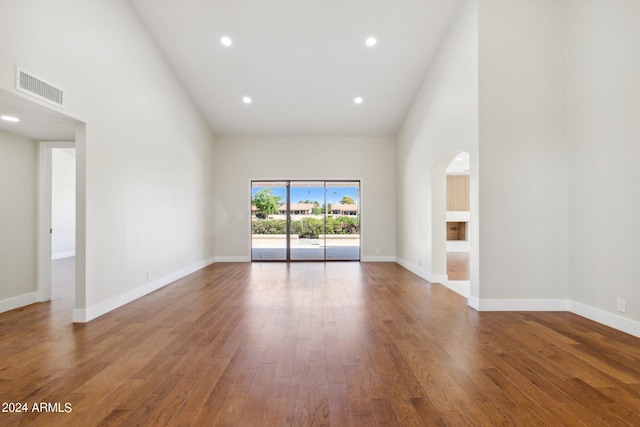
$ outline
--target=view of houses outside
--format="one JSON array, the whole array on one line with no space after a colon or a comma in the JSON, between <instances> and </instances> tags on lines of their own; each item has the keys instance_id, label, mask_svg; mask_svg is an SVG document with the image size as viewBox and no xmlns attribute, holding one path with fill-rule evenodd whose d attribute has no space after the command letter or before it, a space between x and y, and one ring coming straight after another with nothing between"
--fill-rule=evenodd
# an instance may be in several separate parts
<instances>
[{"instance_id":1,"label":"view of houses outside","mask_svg":"<svg viewBox=\"0 0 640 427\"><path fill-rule=\"evenodd\" d=\"M252 182L252 260L287 260L286 250L288 241L291 260L359 260L360 238L359 182L341 182L325 181L309 182L289 181L290 205L286 203L287 182ZM287 208L290 213L290 233L288 237L286 228Z\"/></svg>"}]
</instances>

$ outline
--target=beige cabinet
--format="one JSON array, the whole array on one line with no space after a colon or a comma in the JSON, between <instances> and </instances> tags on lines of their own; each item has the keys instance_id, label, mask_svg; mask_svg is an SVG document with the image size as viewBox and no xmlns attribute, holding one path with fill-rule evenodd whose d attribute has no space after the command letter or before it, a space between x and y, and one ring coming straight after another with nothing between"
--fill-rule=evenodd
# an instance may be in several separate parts
<instances>
[{"instance_id":1,"label":"beige cabinet","mask_svg":"<svg viewBox=\"0 0 640 427\"><path fill-rule=\"evenodd\" d=\"M447 211L469 211L469 175L447 175Z\"/></svg>"}]
</instances>

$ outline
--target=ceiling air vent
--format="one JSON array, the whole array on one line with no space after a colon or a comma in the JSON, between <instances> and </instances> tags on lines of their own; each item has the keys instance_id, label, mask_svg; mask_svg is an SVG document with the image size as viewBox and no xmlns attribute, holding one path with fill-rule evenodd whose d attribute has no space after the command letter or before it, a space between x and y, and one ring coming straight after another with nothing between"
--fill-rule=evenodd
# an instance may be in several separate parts
<instances>
[{"instance_id":1,"label":"ceiling air vent","mask_svg":"<svg viewBox=\"0 0 640 427\"><path fill-rule=\"evenodd\" d=\"M55 104L59 106L63 106L63 99L64 91L60 88L56 87L29 73L19 68L17 70L17 89L23 92Z\"/></svg>"}]
</instances>

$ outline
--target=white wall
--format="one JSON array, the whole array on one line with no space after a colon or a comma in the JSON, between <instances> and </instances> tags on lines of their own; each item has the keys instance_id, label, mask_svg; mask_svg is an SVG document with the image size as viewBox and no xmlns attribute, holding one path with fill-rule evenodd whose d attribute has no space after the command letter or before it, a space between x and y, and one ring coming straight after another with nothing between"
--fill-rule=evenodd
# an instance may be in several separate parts
<instances>
[{"instance_id":1,"label":"white wall","mask_svg":"<svg viewBox=\"0 0 640 427\"><path fill-rule=\"evenodd\" d=\"M469 151L472 159L472 204L480 202L480 224L471 224L472 233L479 231L479 279L470 291L482 308L514 308L519 301L530 308L553 308L553 301L574 301L574 312L585 305L612 317L617 296L627 299L627 313L620 318L640 320L638 193L633 186L639 179L639 52L632 40L638 40L639 3L628 0L470 0L462 7L398 135L395 154L393 140L292 138L286 139L222 139L214 159L214 138L125 0L22 0L0 0L0 89L15 93L15 65L65 88L65 113L86 123L77 140L80 251L86 246L86 266L79 267L87 288L79 290L77 319L94 317L205 264L214 254L221 259L249 258L249 180L273 178L314 179L363 179L363 258L394 258L424 275L441 275L442 259L430 244L441 239L437 207L444 199L440 193L439 172L458 151ZM22 270L1 278L0 300L34 292L35 276L35 218L35 192L35 142L21 147L22 168L9 161L1 170L25 175L19 203L28 214L15 217L16 202L1 210L2 222L32 231L10 246L24 253L12 266ZM397 210L390 208L397 188ZM8 279L17 285L11 289L4 286Z\"/></svg>"},{"instance_id":2,"label":"white wall","mask_svg":"<svg viewBox=\"0 0 640 427\"><path fill-rule=\"evenodd\" d=\"M469 0L463 4L452 26L407 115L397 138L397 176L398 184L397 207L397 260L404 266L430 280L446 280L446 168L455 155L463 151L470 152L472 189L470 195L472 211L477 213L477 188L472 186L477 180L478 105L477 100L477 1ZM471 221L471 241L477 245L477 224Z\"/></svg>"},{"instance_id":3,"label":"white wall","mask_svg":"<svg viewBox=\"0 0 640 427\"><path fill-rule=\"evenodd\" d=\"M480 262L480 309L518 308L518 304L534 309L552 309L557 301L565 302L568 297L568 200L567 144L565 136L566 48L565 36L566 26L565 2L560 0L484 0L479 3L478 17L479 39L479 126Z\"/></svg>"},{"instance_id":4,"label":"white wall","mask_svg":"<svg viewBox=\"0 0 640 427\"><path fill-rule=\"evenodd\" d=\"M53 232L51 236L52 240L52 259L56 259L75 256L75 227L76 223L75 216L75 182L76 176L75 169L76 165L75 158L75 149L52 149L52 211L51 216Z\"/></svg>"},{"instance_id":5,"label":"white wall","mask_svg":"<svg viewBox=\"0 0 640 427\"><path fill-rule=\"evenodd\" d=\"M33 140L6 132L0 130L0 274L0 312L36 301L36 234L37 198L36 194L37 144Z\"/></svg>"},{"instance_id":6,"label":"white wall","mask_svg":"<svg viewBox=\"0 0 640 427\"><path fill-rule=\"evenodd\" d=\"M618 326L625 325L624 319L640 321L640 193L637 188L640 181L640 50L637 45L640 38L640 2L627 0L572 1L568 1L568 119L570 187L569 211L570 247L570 291L572 300L591 317L600 315L601 321ZM626 299L626 314L616 312L616 301L618 297ZM640 327L637 322L633 333L640 335Z\"/></svg>"},{"instance_id":7,"label":"white wall","mask_svg":"<svg viewBox=\"0 0 640 427\"><path fill-rule=\"evenodd\" d=\"M86 249L86 262L81 255L79 270L87 286L77 291L75 320L90 319L158 287L207 263L207 252L213 250L213 135L142 26L129 3L123 0L97 0L89 2L74 0L27 0L23 1L1 0L0 5L0 88L15 94L15 66L18 65L44 79L65 89L65 113L86 123L86 132L80 132L76 139L78 170L78 224L83 231L78 250ZM147 281L147 272L151 272L151 280Z\"/></svg>"},{"instance_id":8,"label":"white wall","mask_svg":"<svg viewBox=\"0 0 640 427\"><path fill-rule=\"evenodd\" d=\"M215 172L216 192L215 212L216 224L216 259L221 260L250 260L250 180L274 179L361 179L361 240L363 261L393 260L395 252L395 214L394 205L395 183L394 140L390 138L218 138Z\"/></svg>"}]
</instances>

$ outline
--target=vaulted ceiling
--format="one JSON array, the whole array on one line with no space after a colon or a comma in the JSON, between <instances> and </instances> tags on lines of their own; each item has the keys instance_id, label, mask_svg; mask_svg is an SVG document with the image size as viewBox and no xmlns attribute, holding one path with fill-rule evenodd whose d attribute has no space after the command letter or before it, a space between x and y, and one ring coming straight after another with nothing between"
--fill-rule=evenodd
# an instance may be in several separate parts
<instances>
[{"instance_id":1,"label":"vaulted ceiling","mask_svg":"<svg viewBox=\"0 0 640 427\"><path fill-rule=\"evenodd\" d=\"M459 0L135 0L130 0L148 30L216 134L224 136L395 136L414 97L460 4ZM375 46L368 46L366 40L372 36L377 40ZM227 36L232 43L227 47L220 41ZM242 102L245 97L251 97L251 103ZM358 96L363 100L359 104L354 101Z\"/></svg>"},{"instance_id":2,"label":"vaulted ceiling","mask_svg":"<svg viewBox=\"0 0 640 427\"><path fill-rule=\"evenodd\" d=\"M463 0L129 0L153 39L215 133L220 136L301 136L384 137L395 136L458 9ZM0 105L26 119L19 126L0 120L0 130L19 133L35 139L74 139L75 120L0 90ZM220 41L227 36L232 43L227 47ZM367 39L375 37L375 45L367 46ZM245 97L251 97L251 103L242 102ZM361 97L362 103L353 102Z\"/></svg>"}]
</instances>

